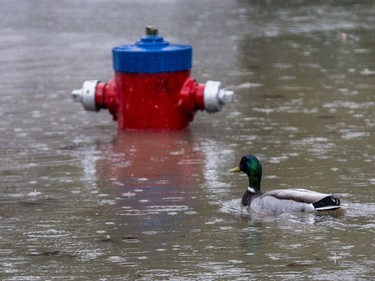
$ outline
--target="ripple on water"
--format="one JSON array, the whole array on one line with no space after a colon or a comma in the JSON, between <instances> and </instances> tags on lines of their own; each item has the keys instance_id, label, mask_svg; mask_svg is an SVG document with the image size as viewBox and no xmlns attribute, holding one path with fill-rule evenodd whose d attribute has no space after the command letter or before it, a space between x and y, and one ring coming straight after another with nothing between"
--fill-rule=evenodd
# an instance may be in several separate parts
<instances>
[{"instance_id":1,"label":"ripple on water","mask_svg":"<svg viewBox=\"0 0 375 281\"><path fill-rule=\"evenodd\" d=\"M370 135L370 133L368 132L357 132L347 131L345 132L341 132L343 133L342 138L346 139L347 140L355 139L358 138L369 137Z\"/></svg>"},{"instance_id":2,"label":"ripple on water","mask_svg":"<svg viewBox=\"0 0 375 281\"><path fill-rule=\"evenodd\" d=\"M30 238L58 238L65 237L70 235L70 233L64 230L50 229L45 229L47 230L36 231L26 232L25 234Z\"/></svg>"},{"instance_id":3,"label":"ripple on water","mask_svg":"<svg viewBox=\"0 0 375 281\"><path fill-rule=\"evenodd\" d=\"M348 203L347 206L348 212L348 216L352 218L364 217L375 220L375 204L373 203Z\"/></svg>"},{"instance_id":4,"label":"ripple on water","mask_svg":"<svg viewBox=\"0 0 375 281\"><path fill-rule=\"evenodd\" d=\"M125 216L138 216L153 215L158 214L165 213L169 215L175 215L182 212L186 214L193 215L197 214L197 212L193 210L191 210L188 206L184 205L153 205L143 208L135 208L131 206L122 206L122 212L118 215ZM148 201L143 202L147 204ZM142 204L141 200L140 201Z\"/></svg>"},{"instance_id":5,"label":"ripple on water","mask_svg":"<svg viewBox=\"0 0 375 281\"><path fill-rule=\"evenodd\" d=\"M333 149L336 147L336 144L326 137L308 137L300 140L292 141L291 142L293 147L300 148L302 148L308 151L314 155L318 157L323 157Z\"/></svg>"}]
</instances>

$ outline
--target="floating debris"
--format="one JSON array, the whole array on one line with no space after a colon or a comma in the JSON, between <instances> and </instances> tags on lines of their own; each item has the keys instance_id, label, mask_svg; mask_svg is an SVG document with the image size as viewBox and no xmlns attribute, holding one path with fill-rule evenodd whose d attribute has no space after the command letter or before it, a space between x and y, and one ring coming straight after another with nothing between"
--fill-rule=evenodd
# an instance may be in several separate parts
<instances>
[{"instance_id":1,"label":"floating debris","mask_svg":"<svg viewBox=\"0 0 375 281\"><path fill-rule=\"evenodd\" d=\"M106 237L99 239L98 238L98 242L113 242L113 239L109 236L111 235L107 235Z\"/></svg>"},{"instance_id":2,"label":"floating debris","mask_svg":"<svg viewBox=\"0 0 375 281\"><path fill-rule=\"evenodd\" d=\"M35 257L39 257L43 256L47 257L52 256L69 257L76 257L76 255L74 254L61 251L57 250L53 250L51 251L36 252L32 252L26 255L28 256Z\"/></svg>"},{"instance_id":3,"label":"floating debris","mask_svg":"<svg viewBox=\"0 0 375 281\"><path fill-rule=\"evenodd\" d=\"M311 266L314 264L307 263L297 262L293 262L288 264L287 263L286 267L289 267L293 268L298 267L304 267Z\"/></svg>"},{"instance_id":4,"label":"floating debris","mask_svg":"<svg viewBox=\"0 0 375 281\"><path fill-rule=\"evenodd\" d=\"M136 243L140 242L140 238L136 236L130 235L126 235L128 236L124 236L122 237L123 241L125 241L127 243Z\"/></svg>"},{"instance_id":5,"label":"floating debris","mask_svg":"<svg viewBox=\"0 0 375 281\"><path fill-rule=\"evenodd\" d=\"M349 36L348 35L347 33L343 32L339 32L336 37L337 39L338 40L342 42L343 42L347 41Z\"/></svg>"}]
</instances>

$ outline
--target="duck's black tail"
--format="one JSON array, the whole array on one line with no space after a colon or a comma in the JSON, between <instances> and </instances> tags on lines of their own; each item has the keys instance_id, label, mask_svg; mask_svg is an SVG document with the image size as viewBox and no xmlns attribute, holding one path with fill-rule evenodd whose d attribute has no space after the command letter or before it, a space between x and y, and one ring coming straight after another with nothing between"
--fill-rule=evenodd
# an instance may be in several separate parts
<instances>
[{"instance_id":1,"label":"duck's black tail","mask_svg":"<svg viewBox=\"0 0 375 281\"><path fill-rule=\"evenodd\" d=\"M327 210L332 210L340 208L340 200L337 198L332 196L328 196L314 203L313 204L314 208L318 211Z\"/></svg>"}]
</instances>

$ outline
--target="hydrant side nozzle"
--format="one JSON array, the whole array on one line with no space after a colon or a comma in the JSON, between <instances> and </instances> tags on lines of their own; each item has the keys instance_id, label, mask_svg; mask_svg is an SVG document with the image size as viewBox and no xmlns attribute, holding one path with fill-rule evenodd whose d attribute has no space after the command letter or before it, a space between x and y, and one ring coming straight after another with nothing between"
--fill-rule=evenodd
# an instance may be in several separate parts
<instances>
[{"instance_id":1,"label":"hydrant side nozzle","mask_svg":"<svg viewBox=\"0 0 375 281\"><path fill-rule=\"evenodd\" d=\"M181 89L179 94L179 98L177 103L182 106L182 107L186 113L193 113L198 110L203 110L205 109L204 104L204 84L198 84L194 78L188 77L185 81Z\"/></svg>"},{"instance_id":2,"label":"hydrant side nozzle","mask_svg":"<svg viewBox=\"0 0 375 281\"><path fill-rule=\"evenodd\" d=\"M71 92L74 102L81 103L83 106L85 110L90 111L98 111L98 110L96 106L95 97L96 85L97 85L99 81L97 80L89 80L84 82L81 89L73 90L72 93Z\"/></svg>"},{"instance_id":3,"label":"hydrant side nozzle","mask_svg":"<svg viewBox=\"0 0 375 281\"><path fill-rule=\"evenodd\" d=\"M96 91L96 104L97 108L102 109L108 109L109 111L112 115L114 120L116 121L118 117L118 105L119 107L118 99L118 95L116 83L116 82L114 78L107 83L100 82L97 84Z\"/></svg>"},{"instance_id":4,"label":"hydrant side nozzle","mask_svg":"<svg viewBox=\"0 0 375 281\"><path fill-rule=\"evenodd\" d=\"M208 113L212 113L217 112L222 110L222 106L227 103L231 103L233 100L233 91L229 91L224 89L220 81L210 81L210 80L206 82L206 83L204 91L204 106L206 110Z\"/></svg>"}]
</instances>

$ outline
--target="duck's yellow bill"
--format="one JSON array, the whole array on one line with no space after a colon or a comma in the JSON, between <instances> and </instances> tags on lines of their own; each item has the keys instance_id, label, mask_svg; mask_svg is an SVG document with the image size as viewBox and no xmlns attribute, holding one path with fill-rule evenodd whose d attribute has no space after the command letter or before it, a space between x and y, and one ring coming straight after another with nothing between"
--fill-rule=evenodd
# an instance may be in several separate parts
<instances>
[{"instance_id":1,"label":"duck's yellow bill","mask_svg":"<svg viewBox=\"0 0 375 281\"><path fill-rule=\"evenodd\" d=\"M240 172L240 170L241 172L240 167L236 166L238 167L236 167L230 170L231 173Z\"/></svg>"}]
</instances>

